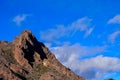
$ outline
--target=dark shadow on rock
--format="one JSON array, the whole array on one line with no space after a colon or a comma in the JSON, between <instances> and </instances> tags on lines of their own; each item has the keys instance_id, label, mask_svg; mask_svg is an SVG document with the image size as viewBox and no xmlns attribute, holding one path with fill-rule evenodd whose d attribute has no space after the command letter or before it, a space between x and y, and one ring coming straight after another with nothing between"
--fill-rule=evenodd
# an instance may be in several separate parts
<instances>
[{"instance_id":1,"label":"dark shadow on rock","mask_svg":"<svg viewBox=\"0 0 120 80\"><path fill-rule=\"evenodd\" d=\"M42 47L42 46L45 47L45 45L43 43L37 42L34 47L36 52L40 54L40 57L42 60L47 59L46 55L43 50Z\"/></svg>"},{"instance_id":2,"label":"dark shadow on rock","mask_svg":"<svg viewBox=\"0 0 120 80\"><path fill-rule=\"evenodd\" d=\"M4 77L0 75L0 80L4 80Z\"/></svg>"},{"instance_id":3,"label":"dark shadow on rock","mask_svg":"<svg viewBox=\"0 0 120 80\"><path fill-rule=\"evenodd\" d=\"M22 49L25 54L24 55L24 56L28 61L31 66L32 66L32 63L30 63L35 61L34 58L34 53L37 52L40 56L41 60L47 59L46 55L43 50L42 47L43 46L44 47L46 46L42 43L37 41L36 38L30 37L30 38L33 43L33 45L31 45L31 43L27 40L26 39L26 44L27 48L25 50L24 46Z\"/></svg>"},{"instance_id":4,"label":"dark shadow on rock","mask_svg":"<svg viewBox=\"0 0 120 80\"><path fill-rule=\"evenodd\" d=\"M26 77L21 74L14 72L11 70L12 73L19 78L23 80L28 80L25 78Z\"/></svg>"}]
</instances>

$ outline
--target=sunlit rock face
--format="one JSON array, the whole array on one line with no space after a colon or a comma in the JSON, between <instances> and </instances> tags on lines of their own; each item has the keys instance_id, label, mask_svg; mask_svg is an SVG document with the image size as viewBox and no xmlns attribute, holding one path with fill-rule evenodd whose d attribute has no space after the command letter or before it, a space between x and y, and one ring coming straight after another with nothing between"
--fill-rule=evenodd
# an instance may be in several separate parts
<instances>
[{"instance_id":1,"label":"sunlit rock face","mask_svg":"<svg viewBox=\"0 0 120 80\"><path fill-rule=\"evenodd\" d=\"M5 41L0 41L0 80L84 80L83 78L77 75L69 69L62 65L56 58L43 43L39 42L32 33L32 32L28 30L24 30L20 35L21 36L15 37L14 41L10 43Z\"/></svg>"}]
</instances>

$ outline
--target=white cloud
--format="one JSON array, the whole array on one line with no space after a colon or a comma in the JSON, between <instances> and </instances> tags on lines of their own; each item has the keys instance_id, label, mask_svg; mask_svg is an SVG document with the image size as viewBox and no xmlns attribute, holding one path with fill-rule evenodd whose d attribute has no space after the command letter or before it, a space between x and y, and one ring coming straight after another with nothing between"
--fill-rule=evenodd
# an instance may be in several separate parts
<instances>
[{"instance_id":1,"label":"white cloud","mask_svg":"<svg viewBox=\"0 0 120 80\"><path fill-rule=\"evenodd\" d=\"M81 66L79 67L82 69L79 69L83 72L87 69L93 69L91 68L96 69L100 69L102 71L120 71L120 66L119 68L120 64L120 59L113 57L105 57L101 55L98 56L93 58L83 60L80 62ZM85 65L87 66L84 66Z\"/></svg>"},{"instance_id":2,"label":"white cloud","mask_svg":"<svg viewBox=\"0 0 120 80\"><path fill-rule=\"evenodd\" d=\"M67 60L68 62L68 58L72 55L77 55L75 56L73 57L76 57L76 60L78 56L79 59L79 56L92 56L100 53L104 51L105 51L106 47L107 46L98 46L94 47L82 46L79 44L74 44L72 45L64 45L59 47L55 47L51 48L51 51L55 54L58 59L60 59L61 62L65 62ZM64 58L60 58L61 56ZM65 55L63 56L61 55Z\"/></svg>"},{"instance_id":3,"label":"white cloud","mask_svg":"<svg viewBox=\"0 0 120 80\"><path fill-rule=\"evenodd\" d=\"M92 19L85 17L83 18L81 18L74 22L69 26L71 29L72 31L72 29L82 31L84 31L88 29L88 26L90 26L90 24L92 20Z\"/></svg>"},{"instance_id":4,"label":"white cloud","mask_svg":"<svg viewBox=\"0 0 120 80\"><path fill-rule=\"evenodd\" d=\"M108 24L120 24L120 14L118 15L117 15L108 21Z\"/></svg>"},{"instance_id":5,"label":"white cloud","mask_svg":"<svg viewBox=\"0 0 120 80\"><path fill-rule=\"evenodd\" d=\"M66 33L66 28L62 25L58 25L60 26L56 26L58 27L54 29L50 29L45 31L40 32L40 35L41 39L47 40L50 41L60 37L62 37L68 35L64 33Z\"/></svg>"},{"instance_id":6,"label":"white cloud","mask_svg":"<svg viewBox=\"0 0 120 80\"><path fill-rule=\"evenodd\" d=\"M91 25L91 21L93 20L86 17L83 18L81 18L79 19L67 26L63 25L57 25L57 27L55 28L40 32L40 35L41 39L49 41L51 41L64 37L71 37L75 35L77 31L78 32L82 32L81 31L87 32L86 33L85 32L86 36L90 35L93 30L93 28L89 28Z\"/></svg>"},{"instance_id":7,"label":"white cloud","mask_svg":"<svg viewBox=\"0 0 120 80\"><path fill-rule=\"evenodd\" d=\"M109 35L109 41L112 43L114 43L116 38L120 35L120 31L117 31Z\"/></svg>"},{"instance_id":8,"label":"white cloud","mask_svg":"<svg viewBox=\"0 0 120 80\"><path fill-rule=\"evenodd\" d=\"M66 66L70 68L76 72L76 73L85 77L87 79L85 80L89 80L101 78L106 74L110 72L115 72L120 71L120 59L115 57L107 57L100 55L105 51L106 47L107 46L100 46L94 47L82 46L78 44L73 44L75 45L64 45L60 47L55 47L51 48L51 50L56 56L60 61L61 62ZM94 57L95 55L99 55L95 57ZM85 58L86 57L88 58Z\"/></svg>"},{"instance_id":9,"label":"white cloud","mask_svg":"<svg viewBox=\"0 0 120 80\"><path fill-rule=\"evenodd\" d=\"M75 68L81 72L79 73L89 79L89 75L88 77L85 73L84 75L85 71L87 74L87 72L90 73L93 71L95 71L93 75L92 73L90 77L93 78L102 78L104 76L105 72L106 74L110 72L116 72L120 71L120 66L119 68L120 64L120 59L119 58L111 57L105 57L101 55L98 56L93 58L83 60L78 62L77 64L79 64L79 67L75 67ZM73 65L75 66L75 64ZM89 71L91 72L88 72Z\"/></svg>"},{"instance_id":10,"label":"white cloud","mask_svg":"<svg viewBox=\"0 0 120 80\"><path fill-rule=\"evenodd\" d=\"M89 36L92 32L94 28L88 28L90 29L86 30L86 34L83 36L85 37Z\"/></svg>"},{"instance_id":11,"label":"white cloud","mask_svg":"<svg viewBox=\"0 0 120 80\"><path fill-rule=\"evenodd\" d=\"M15 22L17 26L21 26L21 23L25 21L28 15L29 16L28 14L20 14L22 15L18 15L13 18L13 22Z\"/></svg>"}]
</instances>

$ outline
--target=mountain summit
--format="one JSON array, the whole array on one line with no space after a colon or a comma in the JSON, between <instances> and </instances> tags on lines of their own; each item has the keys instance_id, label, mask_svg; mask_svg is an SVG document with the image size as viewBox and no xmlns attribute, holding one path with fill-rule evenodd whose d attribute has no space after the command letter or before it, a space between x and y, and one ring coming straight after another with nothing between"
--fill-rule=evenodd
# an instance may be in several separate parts
<instances>
[{"instance_id":1,"label":"mountain summit","mask_svg":"<svg viewBox=\"0 0 120 80\"><path fill-rule=\"evenodd\" d=\"M81 77L80 77L73 72L68 68L67 68L60 63L56 58L49 50L44 44L38 41L37 40L34 36L31 31L27 30L25 30L19 35L21 36L15 37L14 41L10 43L5 41L0 41L0 80L85 80Z\"/></svg>"}]
</instances>

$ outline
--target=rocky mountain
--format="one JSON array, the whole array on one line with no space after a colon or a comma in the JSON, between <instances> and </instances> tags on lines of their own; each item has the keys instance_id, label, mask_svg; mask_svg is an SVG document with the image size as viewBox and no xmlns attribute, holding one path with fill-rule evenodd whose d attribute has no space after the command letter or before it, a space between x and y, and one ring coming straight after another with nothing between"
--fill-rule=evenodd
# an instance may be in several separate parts
<instances>
[{"instance_id":1,"label":"rocky mountain","mask_svg":"<svg viewBox=\"0 0 120 80\"><path fill-rule=\"evenodd\" d=\"M84 80L83 78L77 75L68 68L67 68L60 63L56 58L43 43L37 41L37 40L31 32L32 31L26 30L19 35L21 36L15 37L15 38L13 42L0 41L0 80Z\"/></svg>"}]
</instances>

